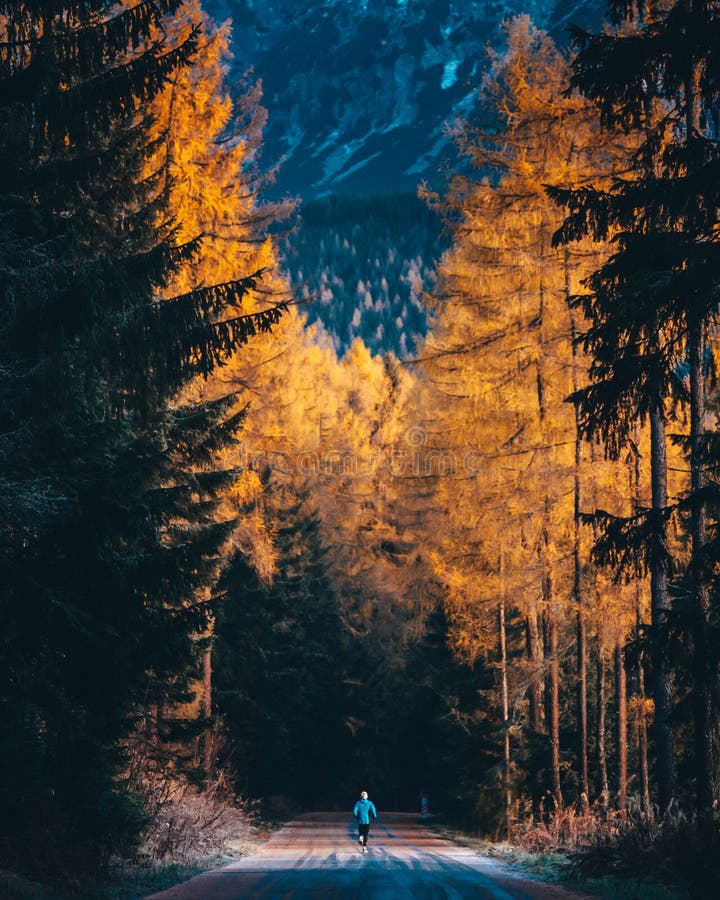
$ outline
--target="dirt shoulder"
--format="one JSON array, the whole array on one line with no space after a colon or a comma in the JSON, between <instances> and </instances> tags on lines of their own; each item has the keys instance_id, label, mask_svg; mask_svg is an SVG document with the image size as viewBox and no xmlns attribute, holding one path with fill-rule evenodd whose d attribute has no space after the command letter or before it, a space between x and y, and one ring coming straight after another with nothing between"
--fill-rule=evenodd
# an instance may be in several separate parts
<instances>
[{"instance_id":1,"label":"dirt shoulder","mask_svg":"<svg viewBox=\"0 0 720 900\"><path fill-rule=\"evenodd\" d=\"M624 878L608 875L601 878L579 876L571 854L532 852L512 843L491 841L446 824L437 822L428 824L431 829L446 839L473 850L479 855L489 857L521 871L527 876L543 882L562 885L576 892L581 891L590 896L610 898L614 900L701 900L679 886L658 883L639 878Z\"/></svg>"}]
</instances>

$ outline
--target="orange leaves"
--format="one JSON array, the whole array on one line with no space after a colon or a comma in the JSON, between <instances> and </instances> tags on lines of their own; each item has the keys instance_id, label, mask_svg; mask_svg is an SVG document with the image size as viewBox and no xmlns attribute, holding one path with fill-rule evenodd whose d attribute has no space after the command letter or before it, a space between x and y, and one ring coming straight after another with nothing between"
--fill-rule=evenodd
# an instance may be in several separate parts
<instances>
[{"instance_id":1,"label":"orange leaves","mask_svg":"<svg viewBox=\"0 0 720 900\"><path fill-rule=\"evenodd\" d=\"M621 506L623 493L610 466L585 452L576 458L576 426L573 406L565 400L586 376L588 363L572 345L581 324L569 301L596 264L603 249L588 243L569 250L552 248L551 239L563 216L545 194L544 184L578 182L599 171L611 157L610 148L601 146L597 121L587 104L576 97L564 97L568 65L547 36L532 26L526 16L507 24L507 50L496 56L482 92L501 118L501 128L491 135L460 127L461 147L477 166L495 169L494 176L476 182L457 175L444 202L457 223L453 244L440 263L435 325L421 352L432 416L444 438L456 451L472 450L477 463L473 478L440 479L436 487L445 519L431 527L434 570L444 587L454 646L464 659L492 651L499 598L525 616L552 604L561 621L573 612L573 544L578 539L586 577L584 607L614 622L613 635L629 631L634 600L622 586L604 584L602 603L596 606L590 559L591 529L576 523L574 495L576 478L581 482L582 511L591 511L596 502Z\"/></svg>"}]
</instances>

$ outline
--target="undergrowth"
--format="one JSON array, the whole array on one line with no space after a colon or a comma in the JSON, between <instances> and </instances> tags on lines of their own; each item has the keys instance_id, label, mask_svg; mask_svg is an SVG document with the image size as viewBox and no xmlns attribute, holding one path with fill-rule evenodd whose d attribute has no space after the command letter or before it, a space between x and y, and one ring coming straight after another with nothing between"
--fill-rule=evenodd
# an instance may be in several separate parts
<instances>
[{"instance_id":1,"label":"undergrowth","mask_svg":"<svg viewBox=\"0 0 720 900\"><path fill-rule=\"evenodd\" d=\"M700 841L695 823L675 807L662 817L644 812L632 803L624 815L597 807L584 812L571 808L560 810L545 821L537 823L515 823L511 842L496 842L451 829L440 829L446 836L546 881L563 882L593 894L618 900L717 900L720 896L720 840L717 829Z\"/></svg>"},{"instance_id":2,"label":"undergrowth","mask_svg":"<svg viewBox=\"0 0 720 900\"><path fill-rule=\"evenodd\" d=\"M142 839L131 857L111 859L102 878L79 877L51 885L37 883L16 873L0 871L0 900L69 900L76 897L85 900L129 900L162 890L187 879L200 872L250 853L264 837L265 826L261 823L255 805L237 797L232 788L232 774L214 762L220 755L220 746L208 747L206 742L203 749L212 759L202 779L192 778L193 772L200 771L197 760L191 760L192 766L180 766L171 751L160 755L155 747L144 750L139 743L130 755L124 786L144 811L146 826Z\"/></svg>"}]
</instances>

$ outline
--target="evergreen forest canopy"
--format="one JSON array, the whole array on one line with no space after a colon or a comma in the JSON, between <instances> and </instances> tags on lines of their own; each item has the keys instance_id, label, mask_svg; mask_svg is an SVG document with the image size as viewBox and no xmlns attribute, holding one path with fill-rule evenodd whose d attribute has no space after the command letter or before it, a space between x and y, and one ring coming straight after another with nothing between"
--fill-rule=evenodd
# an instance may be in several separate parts
<instances>
[{"instance_id":1,"label":"evergreen forest canopy","mask_svg":"<svg viewBox=\"0 0 720 900\"><path fill-rule=\"evenodd\" d=\"M436 264L447 244L439 216L417 194L399 193L352 195L336 194L302 204L299 226L289 237L285 260L290 285L300 302L307 302L306 313L309 322L325 330L338 354L345 353L358 336L373 353L391 352L403 360L411 356L428 329L424 296L434 287Z\"/></svg>"},{"instance_id":2,"label":"evergreen forest canopy","mask_svg":"<svg viewBox=\"0 0 720 900\"><path fill-rule=\"evenodd\" d=\"M599 851L617 867L646 865L696 887L717 878L718 664L717 319L720 258L718 4L711 0L611 1L604 32L573 31L573 53L564 53L525 15L504 24L504 44L487 59L477 114L452 129L463 164L440 191L389 201L408 242L392 251L371 215L382 201L342 200L308 208L296 237L300 261L281 264L272 228L290 215L292 203L264 201L258 157L266 115L252 79L230 95L229 26L216 27L195 0L0 3L0 318L2 566L0 867L56 884L131 859L171 860L177 823L242 813L241 795L271 809L346 807L363 781L381 808L413 808L422 787L438 812L527 845ZM361 315L330 330L288 288L285 264L299 283L319 269L327 315L343 315L339 291L363 293ZM333 249L345 243L378 265L372 283L333 266ZM397 352L372 353L377 311L395 303ZM433 273L428 224L438 214L449 239ZM393 267L409 293L391 299L383 282ZM370 227L345 233L327 223L356 221L358 207Z\"/></svg>"}]
</instances>

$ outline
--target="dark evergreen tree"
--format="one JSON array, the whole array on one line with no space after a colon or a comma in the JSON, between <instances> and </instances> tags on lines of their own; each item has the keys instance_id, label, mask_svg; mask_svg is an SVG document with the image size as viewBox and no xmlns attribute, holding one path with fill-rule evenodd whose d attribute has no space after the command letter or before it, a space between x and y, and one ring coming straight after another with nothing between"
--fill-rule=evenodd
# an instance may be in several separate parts
<instances>
[{"instance_id":1,"label":"dark evergreen tree","mask_svg":"<svg viewBox=\"0 0 720 900\"><path fill-rule=\"evenodd\" d=\"M171 74L193 58L200 36L177 0L120 5L104 0L89 2L0 2L0 432L0 560L2 635L0 646L2 864L70 872L97 864L136 837L142 814L116 780L122 761L121 743L146 705L183 689L195 657L193 635L204 627L208 616L207 591L219 572L221 544L233 523L215 521L214 510L219 488L235 475L203 465L231 438L239 417L235 396L193 408L178 408L171 400L193 376L205 374L256 330L270 328L280 310L246 318L238 309L254 273L238 273L238 280L161 301L157 297L172 276L200 250L200 238L178 246L173 221L162 221L164 198L150 160L162 158L162 141L150 142L146 109Z\"/></svg>"},{"instance_id":2,"label":"dark evergreen tree","mask_svg":"<svg viewBox=\"0 0 720 900\"><path fill-rule=\"evenodd\" d=\"M278 556L276 574L271 584L263 583L240 554L233 560L223 580L227 597L221 608L214 648L214 695L216 711L221 714L232 744L232 760L242 790L252 797L282 796L306 808L335 802L348 765L350 732L345 722L345 650L347 643L340 620L337 599L330 585L317 515L309 510L306 498L296 496L289 488L273 485L269 494L269 522L275 536Z\"/></svg>"},{"instance_id":3,"label":"dark evergreen tree","mask_svg":"<svg viewBox=\"0 0 720 900\"><path fill-rule=\"evenodd\" d=\"M588 281L589 294L579 300L592 324L581 340L594 357L591 386L575 395L587 435L603 437L611 454L629 442L633 419L649 417L653 436L653 508L626 522L605 520L608 558L650 561L653 599L655 725L660 806L665 809L675 794L675 769L670 729L671 693L667 640L669 607L667 589L669 570L666 536L668 515L664 431L667 400L672 393L689 403L691 432L687 448L691 472L691 488L686 503L693 556L683 585L690 597L694 659L695 751L698 814L704 822L712 817L713 787L711 695L718 671L709 654L710 576L708 534L709 497L705 397L707 339L713 328L720 284L720 266L718 229L720 145L712 131L713 114L720 99L720 71L715 50L720 39L720 8L707 0L679 0L671 3L615 0L608 9L617 30L597 35L575 30L576 56L571 84L597 103L606 125L637 135L639 145L626 176L605 187L552 192L571 213L555 239L563 243L585 235L615 239L617 251Z\"/></svg>"}]
</instances>

